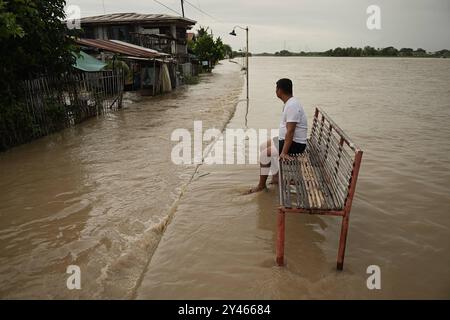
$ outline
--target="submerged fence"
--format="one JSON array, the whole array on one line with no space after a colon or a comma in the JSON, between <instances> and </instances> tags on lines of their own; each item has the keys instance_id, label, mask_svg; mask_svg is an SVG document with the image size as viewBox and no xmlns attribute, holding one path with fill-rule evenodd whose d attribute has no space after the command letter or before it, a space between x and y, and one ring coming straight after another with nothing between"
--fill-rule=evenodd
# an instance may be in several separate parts
<instances>
[{"instance_id":1,"label":"submerged fence","mask_svg":"<svg viewBox=\"0 0 450 320\"><path fill-rule=\"evenodd\" d=\"M16 119L0 121L0 129L2 136L0 150L32 140L80 123L89 118L98 116L109 112L113 110L121 108L124 84L124 75L122 69L113 71L106 71L83 73L72 73L54 77L42 77L37 79L25 81L23 85L23 107L15 118L20 118L20 125L16 125Z\"/></svg>"}]
</instances>

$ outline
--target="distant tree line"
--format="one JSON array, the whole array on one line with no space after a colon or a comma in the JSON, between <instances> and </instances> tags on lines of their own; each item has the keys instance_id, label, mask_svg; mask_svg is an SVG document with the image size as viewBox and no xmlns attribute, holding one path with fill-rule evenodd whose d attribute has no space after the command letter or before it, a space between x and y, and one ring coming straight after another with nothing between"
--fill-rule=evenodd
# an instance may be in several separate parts
<instances>
[{"instance_id":1,"label":"distant tree line","mask_svg":"<svg viewBox=\"0 0 450 320\"><path fill-rule=\"evenodd\" d=\"M233 51L231 57L232 58L242 57L246 57L246 52L241 50L237 51ZM250 58L253 55L250 51L249 54Z\"/></svg>"},{"instance_id":2,"label":"distant tree line","mask_svg":"<svg viewBox=\"0 0 450 320\"><path fill-rule=\"evenodd\" d=\"M287 50L282 50L273 54L267 53L257 54L257 56L318 56L341 57L437 57L450 58L450 50L446 50L446 49L434 52L428 52L421 48L416 49L408 48L404 48L398 49L392 46L384 48L376 48L369 46L362 48L351 47L343 48L340 47L322 52L291 52Z\"/></svg>"}]
</instances>

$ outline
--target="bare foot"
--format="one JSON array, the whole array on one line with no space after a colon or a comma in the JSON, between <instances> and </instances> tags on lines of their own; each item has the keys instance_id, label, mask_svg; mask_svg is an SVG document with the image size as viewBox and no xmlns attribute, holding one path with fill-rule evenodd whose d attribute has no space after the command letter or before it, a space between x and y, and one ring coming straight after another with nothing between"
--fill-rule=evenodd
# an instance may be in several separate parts
<instances>
[{"instance_id":1,"label":"bare foot","mask_svg":"<svg viewBox=\"0 0 450 320\"><path fill-rule=\"evenodd\" d=\"M270 185L278 185L279 183L279 182L278 178L273 178L270 183Z\"/></svg>"},{"instance_id":2,"label":"bare foot","mask_svg":"<svg viewBox=\"0 0 450 320\"><path fill-rule=\"evenodd\" d=\"M258 186L256 187L251 189L243 194L244 195L248 195L264 191L266 189L265 185L264 187Z\"/></svg>"}]
</instances>

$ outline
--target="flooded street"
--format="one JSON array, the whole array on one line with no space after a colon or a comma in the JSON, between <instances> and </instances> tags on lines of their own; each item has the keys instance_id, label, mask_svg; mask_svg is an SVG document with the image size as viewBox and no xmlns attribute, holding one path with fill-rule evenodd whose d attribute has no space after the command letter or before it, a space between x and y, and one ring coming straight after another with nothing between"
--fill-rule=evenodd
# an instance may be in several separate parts
<instances>
[{"instance_id":1,"label":"flooded street","mask_svg":"<svg viewBox=\"0 0 450 320\"><path fill-rule=\"evenodd\" d=\"M137 297L144 299L272 299L450 298L450 154L448 121L450 117L450 61L433 59L274 58L252 58L251 103L248 118L249 128L277 128L282 106L274 94L275 80L287 76L294 80L296 94L303 103L310 120L315 106L320 104L365 152L352 213L344 272L336 272L335 266L340 228L340 218L287 215L286 268L278 268L275 263L277 189L273 187L260 194L244 197L239 194L257 183L258 166L202 166L199 173L203 178L193 181L179 205L177 214L165 234L145 274ZM368 291L366 270L371 264L381 267L382 291ZM228 128L244 128L245 106L241 103Z\"/></svg>"},{"instance_id":2,"label":"flooded street","mask_svg":"<svg viewBox=\"0 0 450 320\"><path fill-rule=\"evenodd\" d=\"M193 128L193 120L203 120L205 126L223 129L233 113L243 84L239 65L226 62L216 68L215 74L202 76L201 84L182 88L168 95L143 100L129 105L126 109L97 119L93 119L78 126L14 149L0 155L0 297L7 298L130 298L139 282L142 272L149 260L165 226L174 212L176 202L195 171L196 167L176 166L171 162L171 132L177 128ZM82 273L82 291L69 291L66 286L68 265L78 265Z\"/></svg>"},{"instance_id":3,"label":"flooded street","mask_svg":"<svg viewBox=\"0 0 450 320\"><path fill-rule=\"evenodd\" d=\"M182 88L171 94L128 103L125 109L0 154L0 298L92 298L183 299L450 298L450 125L450 61L446 59L330 58L251 58L249 128L277 128L283 104L275 97L275 81L286 76L294 81L295 94L302 102L311 123L315 105L320 105L365 152L350 220L350 227L344 272L335 271L340 220L332 217L288 216L286 235L286 268L275 266L277 189L271 186L267 192L244 197L241 193L257 183L258 165L225 165L177 166L171 162L171 134L177 127L192 130L194 121L203 120L203 128L245 128L245 103L235 104L242 98L244 82L239 65L225 61L210 75L203 75L199 84ZM368 291L366 268L371 265L379 265L382 272L382 291ZM66 286L68 264L81 266L82 290L69 291Z\"/></svg>"}]
</instances>

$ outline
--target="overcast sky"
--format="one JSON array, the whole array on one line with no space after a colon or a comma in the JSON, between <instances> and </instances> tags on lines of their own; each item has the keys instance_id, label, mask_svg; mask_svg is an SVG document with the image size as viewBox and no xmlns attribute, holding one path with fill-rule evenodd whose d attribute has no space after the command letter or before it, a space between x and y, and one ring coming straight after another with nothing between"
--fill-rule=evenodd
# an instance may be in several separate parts
<instances>
[{"instance_id":1,"label":"overcast sky","mask_svg":"<svg viewBox=\"0 0 450 320\"><path fill-rule=\"evenodd\" d=\"M362 47L366 45L377 47L393 46L398 47L424 48L430 52L446 48L450 50L450 0L244 0L187 0L210 15L203 14L186 3L185 8L186 17L199 21L197 26L209 26L213 31L215 36L220 36L236 50L245 46L245 32L237 29L238 37L228 35L234 25L250 26L250 52L273 52L285 49L293 51L323 51L331 48L351 46ZM127 12L176 14L152 0L67 0L67 4L79 5L82 17L108 13ZM369 31L366 25L368 15L366 11L368 6L373 4L381 7L381 30ZM157 0L178 12L181 12L180 0Z\"/></svg>"}]
</instances>

